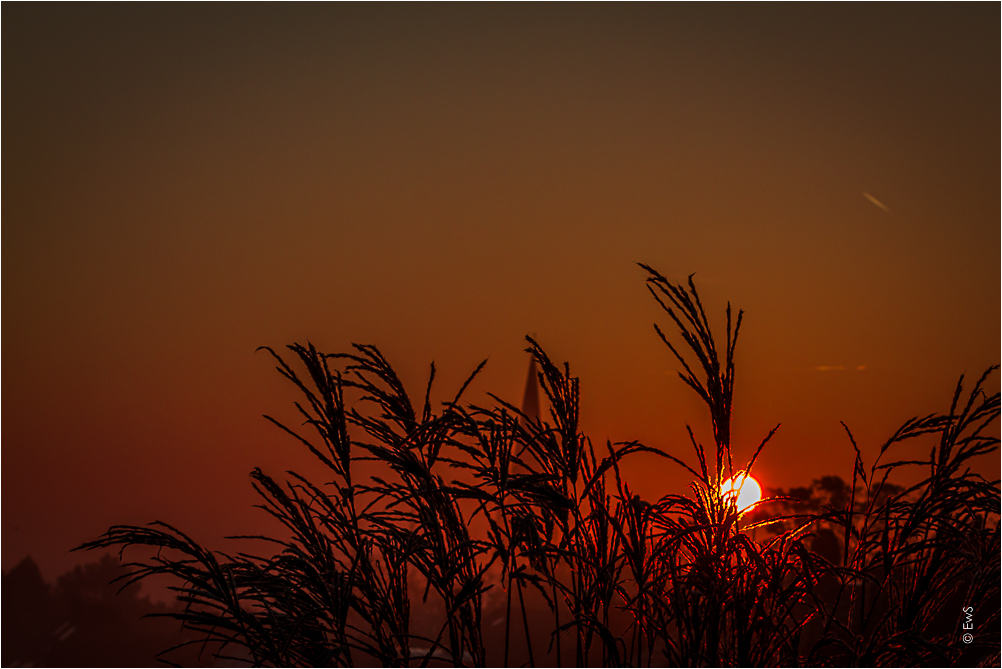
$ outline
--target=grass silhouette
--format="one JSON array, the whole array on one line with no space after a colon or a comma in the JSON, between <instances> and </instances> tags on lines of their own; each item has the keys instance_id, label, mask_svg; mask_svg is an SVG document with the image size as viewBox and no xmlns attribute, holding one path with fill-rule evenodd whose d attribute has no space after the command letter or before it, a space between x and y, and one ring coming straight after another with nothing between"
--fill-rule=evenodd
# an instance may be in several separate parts
<instances>
[{"instance_id":1,"label":"grass silhouette","mask_svg":"<svg viewBox=\"0 0 1002 669\"><path fill-rule=\"evenodd\" d=\"M649 290L678 331L674 338L655 328L682 368L678 375L707 404L713 432L709 450L689 428L693 460L635 442L595 445L579 428L579 383L566 363L559 367L532 338L526 337L550 411L547 420L527 415L495 395L489 408L462 402L464 393L484 362L440 409L432 406L433 364L421 407L415 405L391 366L374 345L355 345L350 353L329 354L295 343L282 354L268 348L280 373L298 389L303 432L268 418L307 448L330 473L321 486L294 472L281 482L256 468L251 474L263 508L285 527L280 537L248 537L275 545L273 555L211 552L171 525L116 526L81 549L156 548L155 556L131 564L130 581L170 573L183 610L169 614L200 634L218 656L260 665L509 665L517 653L531 665L850 666L954 665L993 657L998 665L999 636L981 632L970 646L961 642L962 607L971 607L979 630L994 630L999 618L999 484L969 472L970 459L996 450L1000 395L984 393L988 370L965 396L962 377L948 412L909 420L881 446L877 461L867 468L847 427L848 442L857 452L849 491L817 504L799 504L794 496L772 497L744 510L720 493L722 480L749 471L777 428L766 435L748 462L734 463L730 440L735 351L743 315L727 306L724 346L719 352L695 284L675 284L644 264ZM619 463L639 451L656 454L685 468L693 478L690 491L647 502L632 492ZM888 461L899 443L924 435L939 435L927 461ZM925 480L904 490L888 482L893 471L905 467L926 467ZM419 633L410 611L438 603L433 632ZM485 624L497 588L504 639ZM357 462L382 462L381 474L358 480ZM811 550L823 532L838 540L835 553ZM749 532L761 527L766 540L754 541ZM361 398L348 408L345 392Z\"/></svg>"}]
</instances>

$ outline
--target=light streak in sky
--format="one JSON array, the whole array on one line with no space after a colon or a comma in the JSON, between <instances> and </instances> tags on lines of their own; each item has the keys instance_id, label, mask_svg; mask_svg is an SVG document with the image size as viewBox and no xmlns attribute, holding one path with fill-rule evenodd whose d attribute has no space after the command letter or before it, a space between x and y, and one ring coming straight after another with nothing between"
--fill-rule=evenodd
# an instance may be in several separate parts
<instances>
[{"instance_id":1,"label":"light streak in sky","mask_svg":"<svg viewBox=\"0 0 1002 669\"><path fill-rule=\"evenodd\" d=\"M891 211L887 206L865 191L862 192L863 196L872 203L884 211L889 213Z\"/></svg>"}]
</instances>

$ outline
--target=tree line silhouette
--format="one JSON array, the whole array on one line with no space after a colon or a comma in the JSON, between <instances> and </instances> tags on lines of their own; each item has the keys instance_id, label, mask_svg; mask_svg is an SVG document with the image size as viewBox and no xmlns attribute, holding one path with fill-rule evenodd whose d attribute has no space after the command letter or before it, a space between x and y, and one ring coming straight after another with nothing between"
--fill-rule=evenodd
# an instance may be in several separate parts
<instances>
[{"instance_id":1,"label":"tree line silhouette","mask_svg":"<svg viewBox=\"0 0 1002 669\"><path fill-rule=\"evenodd\" d=\"M119 560L106 553L96 562L78 566L58 577L54 583L46 582L34 560L28 556L2 576L2 665L6 667L49 666L155 666L160 653L166 649L196 638L193 632L183 630L177 621L163 615L179 611L178 607L151 600L148 596L141 596L139 584L130 584L123 589L112 581L125 574ZM192 665L205 664L199 659L197 647L173 655L173 660Z\"/></svg>"}]
</instances>

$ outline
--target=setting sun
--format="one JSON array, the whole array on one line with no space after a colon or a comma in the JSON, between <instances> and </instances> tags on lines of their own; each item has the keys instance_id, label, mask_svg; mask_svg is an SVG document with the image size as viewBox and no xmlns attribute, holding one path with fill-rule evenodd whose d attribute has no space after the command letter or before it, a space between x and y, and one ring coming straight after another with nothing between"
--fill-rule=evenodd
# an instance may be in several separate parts
<instances>
[{"instance_id":1,"label":"setting sun","mask_svg":"<svg viewBox=\"0 0 1002 669\"><path fill-rule=\"evenodd\" d=\"M729 501L736 493L737 497L737 507L740 512L750 507L761 499L761 487L753 477L747 476L744 472L740 472L733 477L728 479L721 484L721 495L724 499Z\"/></svg>"}]
</instances>

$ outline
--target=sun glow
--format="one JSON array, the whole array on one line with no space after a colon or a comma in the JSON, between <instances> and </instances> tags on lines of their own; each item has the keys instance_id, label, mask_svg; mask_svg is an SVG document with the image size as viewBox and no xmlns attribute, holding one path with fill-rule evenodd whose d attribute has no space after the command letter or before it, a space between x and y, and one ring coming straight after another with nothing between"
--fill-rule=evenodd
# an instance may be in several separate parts
<instances>
[{"instance_id":1,"label":"sun glow","mask_svg":"<svg viewBox=\"0 0 1002 669\"><path fill-rule=\"evenodd\" d=\"M728 479L721 484L721 495L726 502L731 502L736 494L737 498L737 507L739 511L743 511L750 507L761 499L761 487L755 479L749 476L744 472L740 472L733 477Z\"/></svg>"}]
</instances>

